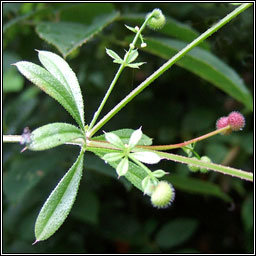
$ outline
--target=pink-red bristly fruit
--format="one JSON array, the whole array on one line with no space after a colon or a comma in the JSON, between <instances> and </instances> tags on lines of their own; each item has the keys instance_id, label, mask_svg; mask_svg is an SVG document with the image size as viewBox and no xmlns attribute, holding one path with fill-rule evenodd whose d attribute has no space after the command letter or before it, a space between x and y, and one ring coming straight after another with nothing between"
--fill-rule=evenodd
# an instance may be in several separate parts
<instances>
[{"instance_id":1,"label":"pink-red bristly fruit","mask_svg":"<svg viewBox=\"0 0 256 256\"><path fill-rule=\"evenodd\" d=\"M228 117L228 123L233 131L237 131L242 130L242 129L245 125L245 119L243 115L240 112L234 111L230 113Z\"/></svg>"}]
</instances>

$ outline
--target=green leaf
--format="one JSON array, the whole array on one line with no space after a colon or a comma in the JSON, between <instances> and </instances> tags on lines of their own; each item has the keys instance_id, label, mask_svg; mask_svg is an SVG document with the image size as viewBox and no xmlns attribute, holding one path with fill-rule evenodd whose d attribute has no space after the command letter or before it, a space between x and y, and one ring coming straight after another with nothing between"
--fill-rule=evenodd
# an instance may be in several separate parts
<instances>
[{"instance_id":1,"label":"green leaf","mask_svg":"<svg viewBox=\"0 0 256 256\"><path fill-rule=\"evenodd\" d=\"M188 218L177 218L165 224L164 225L159 231L156 236L156 243L162 248L169 249L175 246L176 246L180 245L188 240L193 234L194 233L198 226L198 221Z\"/></svg>"},{"instance_id":2,"label":"green leaf","mask_svg":"<svg viewBox=\"0 0 256 256\"><path fill-rule=\"evenodd\" d=\"M166 22L162 29L158 31L158 33L166 35L170 37L178 39L186 42L190 42L197 38L197 37L201 34L186 24L180 22L170 17L166 16ZM125 14L120 17L126 21L132 22L137 25L143 24L144 20L145 20L146 14ZM199 46L207 50L211 49L210 48L209 44L206 42L202 42Z\"/></svg>"},{"instance_id":3,"label":"green leaf","mask_svg":"<svg viewBox=\"0 0 256 256\"><path fill-rule=\"evenodd\" d=\"M250 232L248 231L253 230L253 211L254 207L253 200L253 196L251 193L245 200L243 203L241 213L241 215L244 227L246 232Z\"/></svg>"},{"instance_id":4,"label":"green leaf","mask_svg":"<svg viewBox=\"0 0 256 256\"><path fill-rule=\"evenodd\" d=\"M101 31L108 25L114 21L118 16L118 12L111 12L113 13L103 15L97 18L89 25L85 25L80 23L74 22L68 22L62 21L57 23L55 22L43 22L39 23L36 27L36 31L40 38L55 46L61 53L65 58L70 54L76 49L81 46ZM86 16L86 13L83 15Z\"/></svg>"},{"instance_id":5,"label":"green leaf","mask_svg":"<svg viewBox=\"0 0 256 256\"><path fill-rule=\"evenodd\" d=\"M99 223L99 219L100 207L101 203L96 193L95 193L81 184L80 188L79 189L79 194L78 194L75 202L73 208L72 206L71 216L87 224L97 225Z\"/></svg>"},{"instance_id":6,"label":"green leaf","mask_svg":"<svg viewBox=\"0 0 256 256\"><path fill-rule=\"evenodd\" d=\"M160 169L158 170L152 172L154 173L152 173L154 177L159 178L163 177L164 175L168 174L168 173Z\"/></svg>"},{"instance_id":7,"label":"green leaf","mask_svg":"<svg viewBox=\"0 0 256 256\"><path fill-rule=\"evenodd\" d=\"M75 200L82 175L83 161L84 152L81 150L80 154L76 161L66 174L64 176L52 192L43 206L37 218L35 226L35 230L36 242L48 239L51 236L56 232L63 223L70 211Z\"/></svg>"},{"instance_id":8,"label":"green leaf","mask_svg":"<svg viewBox=\"0 0 256 256\"><path fill-rule=\"evenodd\" d=\"M59 161L58 161L62 156L60 152L55 152L54 157L52 157L52 152L49 151L44 154L38 154L28 157L24 157L24 155L20 158L18 154L15 158L15 161L11 161L8 167L8 171L5 172L3 182L3 191L7 199L11 204L15 205L21 201L25 196L30 194L32 189L43 179L47 178L48 173L52 171L53 167L57 165Z\"/></svg>"},{"instance_id":9,"label":"green leaf","mask_svg":"<svg viewBox=\"0 0 256 256\"><path fill-rule=\"evenodd\" d=\"M245 85L243 81L235 71L221 60L209 52L206 51L197 47L196 47L179 60L176 64L188 70L211 83L231 96L237 100L241 102L251 110L253 109L253 104L252 97L249 91ZM183 42L175 40L160 38L148 38L147 41L148 46L142 49L165 59L169 59L178 52L184 48L187 44Z\"/></svg>"},{"instance_id":10,"label":"green leaf","mask_svg":"<svg viewBox=\"0 0 256 256\"><path fill-rule=\"evenodd\" d=\"M111 153L109 153L104 155L103 160L107 162L114 162L119 160L124 157L123 153L115 152Z\"/></svg>"},{"instance_id":11,"label":"green leaf","mask_svg":"<svg viewBox=\"0 0 256 256\"><path fill-rule=\"evenodd\" d=\"M118 177L123 176L128 172L129 164L128 158L126 157L122 159L117 166L116 171L118 175Z\"/></svg>"},{"instance_id":12,"label":"green leaf","mask_svg":"<svg viewBox=\"0 0 256 256\"><path fill-rule=\"evenodd\" d=\"M123 61L118 54L113 51L114 50L108 49L106 47L106 52L109 56L115 60L122 61Z\"/></svg>"},{"instance_id":13,"label":"green leaf","mask_svg":"<svg viewBox=\"0 0 256 256\"><path fill-rule=\"evenodd\" d=\"M116 58L113 62L121 65L121 63L122 65L124 61L122 59L118 60Z\"/></svg>"},{"instance_id":14,"label":"green leaf","mask_svg":"<svg viewBox=\"0 0 256 256\"><path fill-rule=\"evenodd\" d=\"M142 180L148 175L146 171L132 162L129 162L129 172L126 173L125 178L132 184L136 187L143 192L144 191L142 188ZM104 158L104 155L112 151L109 150L100 148L88 148L86 149L92 152L102 159ZM110 165L115 169L117 168L118 162L110 162L109 165Z\"/></svg>"},{"instance_id":15,"label":"green leaf","mask_svg":"<svg viewBox=\"0 0 256 256\"><path fill-rule=\"evenodd\" d=\"M122 141L124 144L128 144L131 136L132 134L135 130L129 129L119 129L121 130L111 131L111 132L118 136ZM147 136L143 134L137 145L148 146L148 145L152 145L152 139ZM96 137L93 137L92 140L106 141L105 136L104 134Z\"/></svg>"},{"instance_id":16,"label":"green leaf","mask_svg":"<svg viewBox=\"0 0 256 256\"><path fill-rule=\"evenodd\" d=\"M17 71L18 70L12 69L7 70L9 71L4 72L3 77L3 91L4 93L17 92L21 91L24 85L24 81L23 77L21 77Z\"/></svg>"},{"instance_id":17,"label":"green leaf","mask_svg":"<svg viewBox=\"0 0 256 256\"><path fill-rule=\"evenodd\" d=\"M71 115L77 122L83 130L83 124L80 117L80 113L78 111L76 103L73 97L63 84L62 84L51 74L43 68L33 63L25 61L20 61L15 64L20 72L29 80L37 86L46 93L52 97L60 103Z\"/></svg>"},{"instance_id":18,"label":"green leaf","mask_svg":"<svg viewBox=\"0 0 256 256\"><path fill-rule=\"evenodd\" d=\"M128 146L131 148L134 148L138 143L141 139L143 133L142 132L140 127L139 129L135 130L131 135L130 137Z\"/></svg>"},{"instance_id":19,"label":"green leaf","mask_svg":"<svg viewBox=\"0 0 256 256\"><path fill-rule=\"evenodd\" d=\"M136 61L136 59L138 56L139 55L137 50L132 50L128 57L127 62L128 63L132 63L135 59Z\"/></svg>"},{"instance_id":20,"label":"green leaf","mask_svg":"<svg viewBox=\"0 0 256 256\"><path fill-rule=\"evenodd\" d=\"M72 95L77 106L77 109L80 115L81 122L84 127L84 107L83 100L80 87L76 76L72 69L70 68L68 64L64 59L57 55L53 53L46 51L38 51L38 55L41 62L44 66L60 83L64 85L67 90Z\"/></svg>"},{"instance_id":21,"label":"green leaf","mask_svg":"<svg viewBox=\"0 0 256 256\"><path fill-rule=\"evenodd\" d=\"M139 62L137 63L127 64L126 66L130 67L131 68L138 68L142 65L146 63L147 62Z\"/></svg>"},{"instance_id":22,"label":"green leaf","mask_svg":"<svg viewBox=\"0 0 256 256\"><path fill-rule=\"evenodd\" d=\"M155 187L154 183L152 181L150 176L146 176L142 181L142 188L144 192L144 194L149 195L149 196L152 195L153 192Z\"/></svg>"},{"instance_id":23,"label":"green leaf","mask_svg":"<svg viewBox=\"0 0 256 256\"><path fill-rule=\"evenodd\" d=\"M38 128L31 133L31 143L28 144L28 149L35 151L45 150L51 148L61 145L68 142L71 142L76 139L80 138L84 139L84 136L80 129L70 124L64 123L52 123Z\"/></svg>"},{"instance_id":24,"label":"green leaf","mask_svg":"<svg viewBox=\"0 0 256 256\"><path fill-rule=\"evenodd\" d=\"M111 132L107 133L105 133L105 139L111 144L118 148L123 149L124 147L124 145L121 139L115 134Z\"/></svg>"},{"instance_id":25,"label":"green leaf","mask_svg":"<svg viewBox=\"0 0 256 256\"><path fill-rule=\"evenodd\" d=\"M158 163L161 159L161 157L159 157L156 153L143 151L144 152L139 152L131 153L130 155L140 161L144 163L150 164L154 164Z\"/></svg>"},{"instance_id":26,"label":"green leaf","mask_svg":"<svg viewBox=\"0 0 256 256\"><path fill-rule=\"evenodd\" d=\"M175 174L170 175L164 178L168 181L178 190L194 194L197 194L205 196L213 196L221 199L227 202L232 202L232 198L227 194L221 190L221 188L217 185L211 182L202 180L196 178L183 176Z\"/></svg>"},{"instance_id":27,"label":"green leaf","mask_svg":"<svg viewBox=\"0 0 256 256\"><path fill-rule=\"evenodd\" d=\"M16 25L23 25L27 24L23 21L30 19L34 16L35 16L39 17L40 15L45 13L49 13L50 9L51 8L46 8L37 10L33 11L30 11L30 12L23 15L20 15L13 18L7 22L3 25L3 33L4 33L10 28Z\"/></svg>"},{"instance_id":28,"label":"green leaf","mask_svg":"<svg viewBox=\"0 0 256 256\"><path fill-rule=\"evenodd\" d=\"M137 30L134 28L127 25L125 25L126 28L131 31L135 33L137 33ZM142 23L144 21L143 19Z\"/></svg>"}]
</instances>

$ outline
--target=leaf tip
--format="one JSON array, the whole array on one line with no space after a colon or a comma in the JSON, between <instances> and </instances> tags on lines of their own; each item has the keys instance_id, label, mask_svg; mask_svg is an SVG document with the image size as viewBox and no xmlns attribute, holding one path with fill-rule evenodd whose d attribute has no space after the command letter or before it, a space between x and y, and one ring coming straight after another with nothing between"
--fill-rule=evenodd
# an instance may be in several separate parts
<instances>
[{"instance_id":1,"label":"leaf tip","mask_svg":"<svg viewBox=\"0 0 256 256\"><path fill-rule=\"evenodd\" d=\"M21 153L22 153L29 148L27 146L23 148L20 152Z\"/></svg>"},{"instance_id":2,"label":"leaf tip","mask_svg":"<svg viewBox=\"0 0 256 256\"><path fill-rule=\"evenodd\" d=\"M34 245L40 241L40 240L37 239L31 244Z\"/></svg>"}]
</instances>

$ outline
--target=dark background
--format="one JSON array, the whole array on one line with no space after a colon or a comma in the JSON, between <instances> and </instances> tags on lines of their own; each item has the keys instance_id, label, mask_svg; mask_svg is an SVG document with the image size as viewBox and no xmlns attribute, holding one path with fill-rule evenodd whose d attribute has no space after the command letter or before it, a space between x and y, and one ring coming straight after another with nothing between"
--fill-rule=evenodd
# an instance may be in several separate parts
<instances>
[{"instance_id":1,"label":"dark background","mask_svg":"<svg viewBox=\"0 0 256 256\"><path fill-rule=\"evenodd\" d=\"M161 211L152 207L149 198L123 180L117 180L115 170L91 153L85 153L84 172L77 199L70 214L60 229L49 239L32 246L34 239L34 224L40 208L52 190L77 157L79 149L73 146L64 145L44 152L25 152L20 154L22 146L18 144L3 144L3 253L191 253L253 253L253 187L252 183L213 172L206 174L190 173L185 165L166 161L156 166L180 177L181 185L176 186L176 198L172 206ZM174 66L130 103L103 128L106 131L128 128L136 129L142 125L144 133L154 139L154 144L178 143L214 130L216 119L234 110L240 110L246 117L246 127L242 132L226 136L216 136L197 144L196 150L199 155L207 155L216 163L225 164L248 171L253 171L253 114L240 103L210 83L180 67ZM35 49L45 49L59 54L56 48L39 38L35 30L35 23L42 21L48 21L57 16L59 9L69 7L70 4L35 3L31 4L5 4L3 10L4 24L33 11L51 7L51 11L36 14L13 24L4 31L3 38L4 89L3 94L3 134L22 134L24 127L29 126L31 130L52 122L62 122L75 123L60 105L23 78L14 68L10 71L9 64L19 60L27 60L35 63L39 63ZM105 53L105 47L116 50L120 55L124 54L122 47L114 42L113 38L122 41L130 32L123 26L129 22L120 19L109 25L99 34L82 46L66 59L78 77L85 103L85 121L89 123L118 67ZM253 93L253 11L252 6L208 39L211 52L235 70L244 81L248 89ZM121 15L128 13L146 13L156 8L162 9L163 13L202 33L236 7L225 3L115 3L114 8L120 11ZM140 61L148 62L139 69L126 69L122 74L102 113L106 113L128 93L161 65L165 60L153 55L140 51ZM216 194L209 183L213 185L231 198L231 203ZM206 183L205 191L198 192L196 188L195 180ZM172 153L186 155L182 150L176 150Z\"/></svg>"}]
</instances>

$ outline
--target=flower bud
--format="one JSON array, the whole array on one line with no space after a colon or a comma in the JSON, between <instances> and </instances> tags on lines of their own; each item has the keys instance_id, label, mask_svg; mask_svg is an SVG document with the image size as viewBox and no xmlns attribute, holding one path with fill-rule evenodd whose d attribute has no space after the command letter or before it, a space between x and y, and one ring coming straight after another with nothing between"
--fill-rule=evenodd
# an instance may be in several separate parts
<instances>
[{"instance_id":1,"label":"flower bud","mask_svg":"<svg viewBox=\"0 0 256 256\"><path fill-rule=\"evenodd\" d=\"M151 201L154 207L161 208L165 208L171 205L171 204L175 197L175 193L174 189L172 185L166 181L160 181L155 188L151 196Z\"/></svg>"},{"instance_id":2,"label":"flower bud","mask_svg":"<svg viewBox=\"0 0 256 256\"><path fill-rule=\"evenodd\" d=\"M165 25L166 21L165 17L160 9L157 8L153 10L152 13L148 14L147 18L150 14L151 15L153 16L148 20L147 25L150 29L157 30L161 29L164 25Z\"/></svg>"},{"instance_id":3,"label":"flower bud","mask_svg":"<svg viewBox=\"0 0 256 256\"><path fill-rule=\"evenodd\" d=\"M142 44L141 42L141 48L143 48L147 47L147 45L144 41Z\"/></svg>"}]
</instances>

